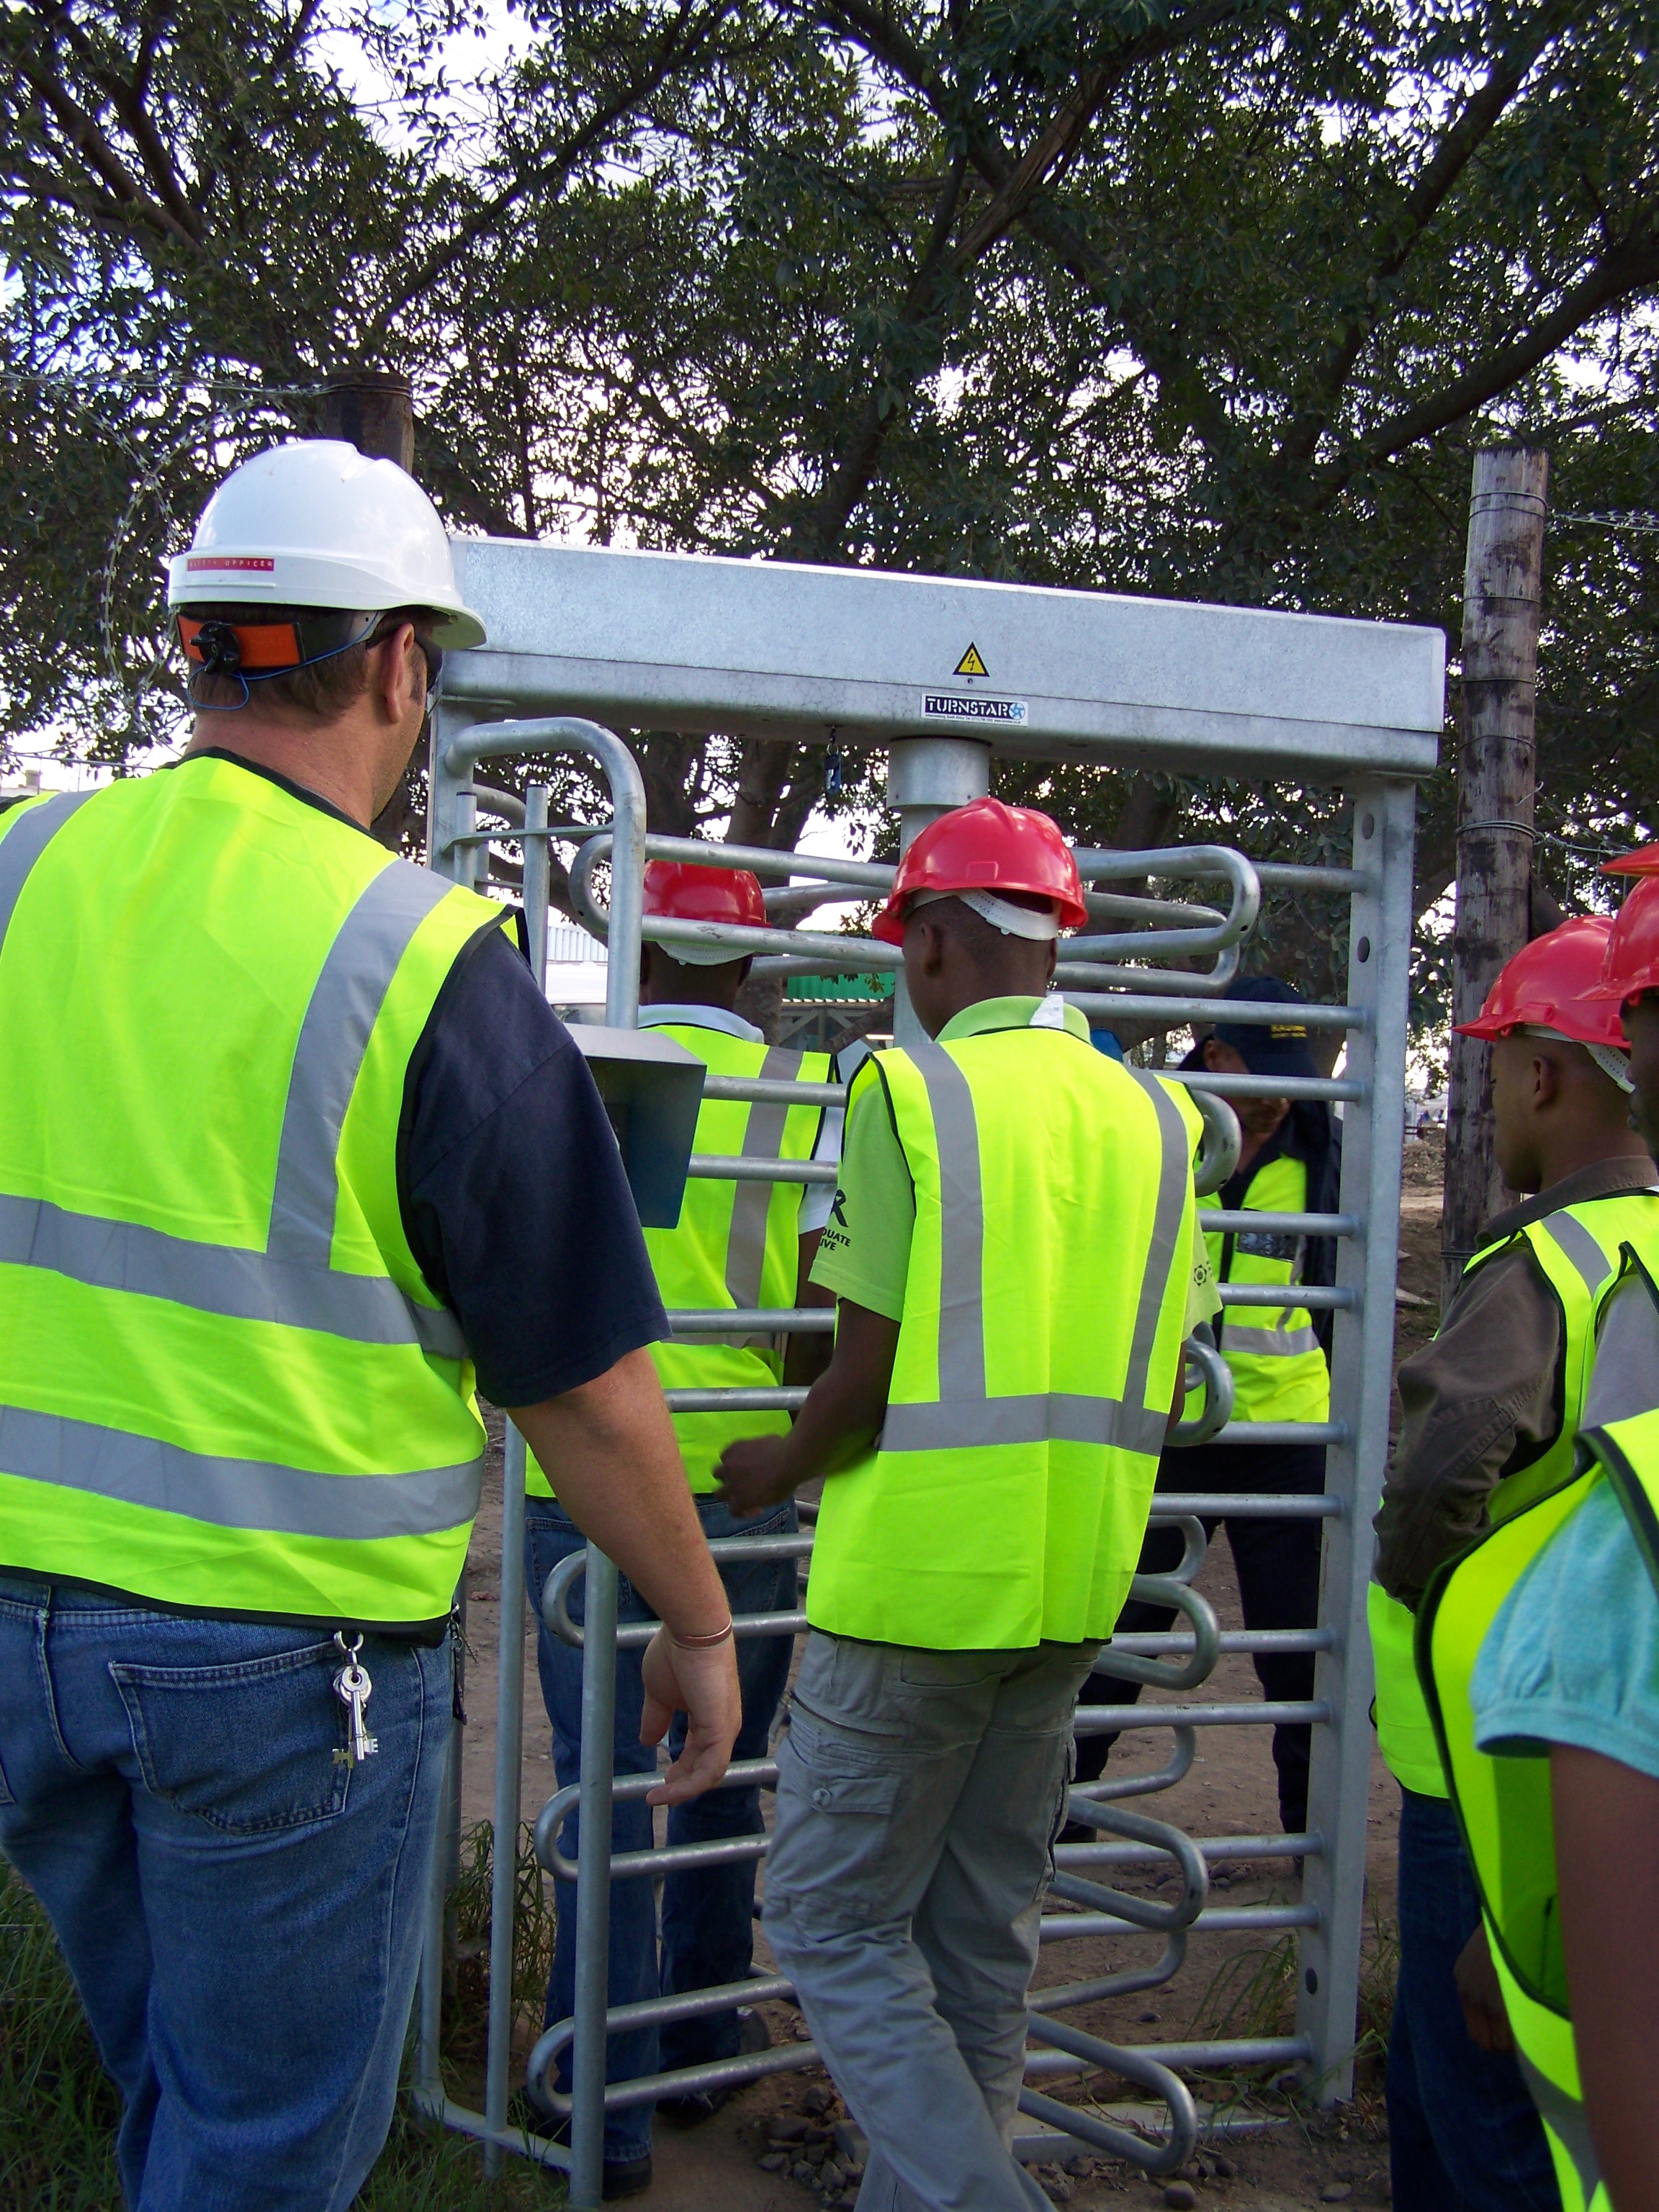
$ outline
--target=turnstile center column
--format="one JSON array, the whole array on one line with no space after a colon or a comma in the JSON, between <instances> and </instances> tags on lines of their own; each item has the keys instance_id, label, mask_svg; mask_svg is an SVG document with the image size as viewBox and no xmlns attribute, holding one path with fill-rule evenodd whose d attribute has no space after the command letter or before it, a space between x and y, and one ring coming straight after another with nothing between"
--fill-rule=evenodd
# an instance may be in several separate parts
<instances>
[{"instance_id":1,"label":"turnstile center column","mask_svg":"<svg viewBox=\"0 0 1659 2212\"><path fill-rule=\"evenodd\" d=\"M886 804L899 814L901 856L925 825L939 816L988 793L991 749L988 743L964 738L913 738L893 741L890 750ZM895 984L895 1042L902 1047L919 1042L923 1033L911 1009L901 970Z\"/></svg>"}]
</instances>

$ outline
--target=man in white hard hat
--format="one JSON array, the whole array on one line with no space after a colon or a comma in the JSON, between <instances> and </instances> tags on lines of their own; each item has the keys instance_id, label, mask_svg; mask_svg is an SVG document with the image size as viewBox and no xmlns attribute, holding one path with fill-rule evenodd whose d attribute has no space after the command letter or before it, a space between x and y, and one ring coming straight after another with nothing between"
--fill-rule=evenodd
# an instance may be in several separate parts
<instances>
[{"instance_id":1,"label":"man in white hard hat","mask_svg":"<svg viewBox=\"0 0 1659 2212\"><path fill-rule=\"evenodd\" d=\"M51 1913L125 2109L118 2150L124 2191L142 2212L344 2212L385 2140L409 2016L452 1705L449 1613L476 1510L482 1444L473 1376L560 1474L561 1498L662 1617L645 1662L647 1734L689 1711L686 1747L659 1794L672 1803L720 1779L740 1712L726 1598L704 1545L648 1351L665 1322L612 1136L585 1066L501 929L502 909L387 853L366 833L407 769L440 652L484 634L458 594L439 518L409 477L344 445L309 441L259 455L227 479L169 577L198 720L184 759L167 772L12 808L0 829L0 1844Z\"/></svg>"}]
</instances>

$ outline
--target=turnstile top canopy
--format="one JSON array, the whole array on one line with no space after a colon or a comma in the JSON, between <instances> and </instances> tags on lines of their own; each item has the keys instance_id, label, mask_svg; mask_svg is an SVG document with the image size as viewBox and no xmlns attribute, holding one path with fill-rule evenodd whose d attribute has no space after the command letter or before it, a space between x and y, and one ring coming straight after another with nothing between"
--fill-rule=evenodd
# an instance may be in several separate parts
<instances>
[{"instance_id":1,"label":"turnstile top canopy","mask_svg":"<svg viewBox=\"0 0 1659 2212\"><path fill-rule=\"evenodd\" d=\"M445 697L490 715L576 712L611 725L793 736L802 742L881 743L917 736L982 738L1004 755L1337 781L1377 771L1419 777L1433 769L1443 714L1445 636L1435 628L1010 584L696 556L566 547L501 539L453 539L461 593L487 623L489 644L446 660Z\"/></svg>"}]
</instances>

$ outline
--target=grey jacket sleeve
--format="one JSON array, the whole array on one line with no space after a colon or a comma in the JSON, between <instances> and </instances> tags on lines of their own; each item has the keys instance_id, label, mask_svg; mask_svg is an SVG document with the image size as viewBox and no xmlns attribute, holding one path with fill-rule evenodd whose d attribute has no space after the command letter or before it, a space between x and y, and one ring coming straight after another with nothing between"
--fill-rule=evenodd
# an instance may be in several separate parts
<instances>
[{"instance_id":1,"label":"grey jacket sleeve","mask_svg":"<svg viewBox=\"0 0 1659 2212\"><path fill-rule=\"evenodd\" d=\"M1402 1364L1398 1376L1403 1419L1375 1525L1379 1540L1375 1574L1389 1593L1414 1609L1437 1566L1486 1528L1487 1499L1512 1461L1525 1465L1554 1443L1560 1420L1559 1368L1563 1332L1559 1307L1525 1242L1519 1240L1459 1287L1436 1339Z\"/></svg>"}]
</instances>

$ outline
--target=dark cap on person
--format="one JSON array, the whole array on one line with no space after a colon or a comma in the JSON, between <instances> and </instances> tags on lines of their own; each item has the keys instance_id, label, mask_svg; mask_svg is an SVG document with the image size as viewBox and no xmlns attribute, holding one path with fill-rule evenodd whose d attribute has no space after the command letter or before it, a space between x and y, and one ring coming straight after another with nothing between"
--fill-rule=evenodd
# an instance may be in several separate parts
<instances>
[{"instance_id":1,"label":"dark cap on person","mask_svg":"<svg viewBox=\"0 0 1659 2212\"><path fill-rule=\"evenodd\" d=\"M1218 1022L1212 1032L1218 1041L1237 1050L1252 1074L1312 1079L1316 1073L1309 1051L1309 1027L1291 1010L1306 1007L1308 1003L1296 990L1275 977L1237 976L1221 994L1221 999L1281 1005L1286 1009L1285 1019L1267 1024Z\"/></svg>"}]
</instances>

